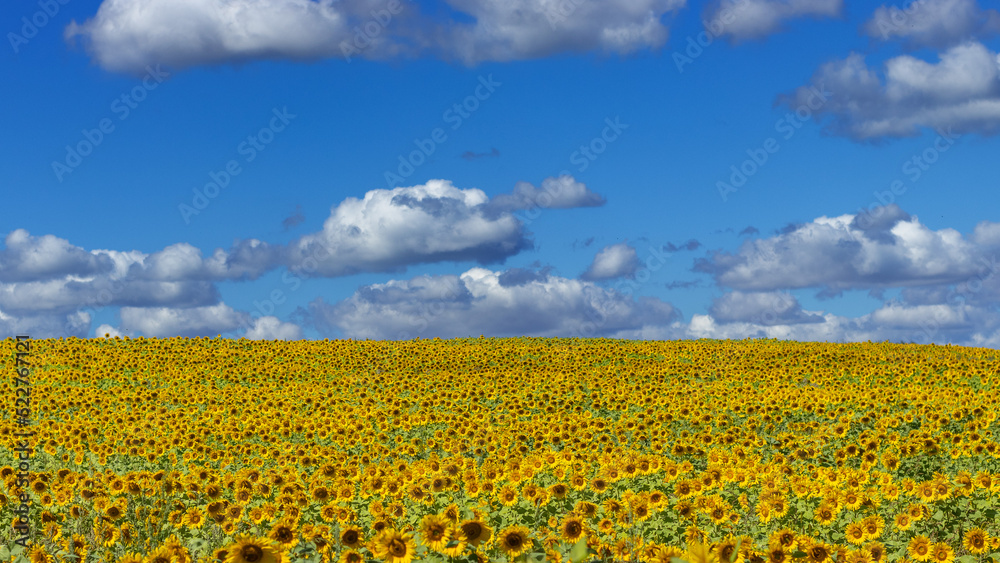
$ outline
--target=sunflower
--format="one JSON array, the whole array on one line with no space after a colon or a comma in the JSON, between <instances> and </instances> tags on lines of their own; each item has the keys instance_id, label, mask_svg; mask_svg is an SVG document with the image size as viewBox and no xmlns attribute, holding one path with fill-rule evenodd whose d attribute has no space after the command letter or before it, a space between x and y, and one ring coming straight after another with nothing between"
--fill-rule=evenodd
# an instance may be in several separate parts
<instances>
[{"instance_id":1,"label":"sunflower","mask_svg":"<svg viewBox=\"0 0 1000 563\"><path fill-rule=\"evenodd\" d=\"M509 485L505 485L498 493L497 496L501 504L508 507L514 505L518 499L518 494L516 490Z\"/></svg>"},{"instance_id":2,"label":"sunflower","mask_svg":"<svg viewBox=\"0 0 1000 563\"><path fill-rule=\"evenodd\" d=\"M867 539L865 530L861 523L857 522L852 522L847 527L845 531L845 535L848 542L855 545L861 545Z\"/></svg>"},{"instance_id":3,"label":"sunflower","mask_svg":"<svg viewBox=\"0 0 1000 563\"><path fill-rule=\"evenodd\" d=\"M687 543L687 551L681 558L690 563L718 563L718 558L716 552L711 549L709 544L697 541Z\"/></svg>"},{"instance_id":4,"label":"sunflower","mask_svg":"<svg viewBox=\"0 0 1000 563\"><path fill-rule=\"evenodd\" d=\"M808 558L811 563L821 563L830 559L831 547L821 542L813 542L806 551Z\"/></svg>"},{"instance_id":5,"label":"sunflower","mask_svg":"<svg viewBox=\"0 0 1000 563\"><path fill-rule=\"evenodd\" d=\"M380 558L384 559L386 563L410 563L413 558L416 547L415 541L410 533L403 533L391 528L386 528L381 531L374 541L375 555Z\"/></svg>"},{"instance_id":6,"label":"sunflower","mask_svg":"<svg viewBox=\"0 0 1000 563\"><path fill-rule=\"evenodd\" d=\"M344 546L350 549L358 549L364 544L364 540L362 530L355 526L349 526L343 530L340 535L340 543Z\"/></svg>"},{"instance_id":7,"label":"sunflower","mask_svg":"<svg viewBox=\"0 0 1000 563\"><path fill-rule=\"evenodd\" d=\"M931 547L931 558L930 560L936 563L954 563L955 555L953 550L949 544L942 542L938 542Z\"/></svg>"},{"instance_id":8,"label":"sunflower","mask_svg":"<svg viewBox=\"0 0 1000 563\"><path fill-rule=\"evenodd\" d=\"M467 543L475 547L479 546L480 544L489 540L492 534L492 530L484 521L477 518L478 519L467 520L461 523L459 528L462 532Z\"/></svg>"},{"instance_id":9,"label":"sunflower","mask_svg":"<svg viewBox=\"0 0 1000 563\"><path fill-rule=\"evenodd\" d=\"M844 563L871 563L871 554L867 550L862 548L863 549L849 550L843 560Z\"/></svg>"},{"instance_id":10,"label":"sunflower","mask_svg":"<svg viewBox=\"0 0 1000 563\"><path fill-rule=\"evenodd\" d=\"M569 517L564 520L560 529L561 537L568 542L576 542L586 532L582 520L578 517Z\"/></svg>"},{"instance_id":11,"label":"sunflower","mask_svg":"<svg viewBox=\"0 0 1000 563\"><path fill-rule=\"evenodd\" d=\"M175 559L173 551L168 546L162 546L147 555L143 561L143 563L175 563Z\"/></svg>"},{"instance_id":12,"label":"sunflower","mask_svg":"<svg viewBox=\"0 0 1000 563\"><path fill-rule=\"evenodd\" d=\"M723 563L742 563L745 561L743 553L736 551L736 538L729 536L715 546L714 552L718 560ZM731 559L734 554L736 555L736 559Z\"/></svg>"},{"instance_id":13,"label":"sunflower","mask_svg":"<svg viewBox=\"0 0 1000 563\"><path fill-rule=\"evenodd\" d=\"M445 546L441 551L446 557L455 558L461 556L467 548L468 544L464 532L459 528L451 525L449 528Z\"/></svg>"},{"instance_id":14,"label":"sunflower","mask_svg":"<svg viewBox=\"0 0 1000 563\"><path fill-rule=\"evenodd\" d=\"M421 519L420 528L420 545L426 546L434 551L441 552L447 544L449 540L451 524L446 518L440 515L432 514L428 514Z\"/></svg>"},{"instance_id":15,"label":"sunflower","mask_svg":"<svg viewBox=\"0 0 1000 563\"><path fill-rule=\"evenodd\" d=\"M32 563L54 563L55 561L54 557L46 551L45 547L40 545L33 545L28 553L28 560ZM136 563L141 563L141 559L139 559Z\"/></svg>"},{"instance_id":16,"label":"sunflower","mask_svg":"<svg viewBox=\"0 0 1000 563\"><path fill-rule=\"evenodd\" d=\"M906 511L897 515L894 520L894 524L897 529L901 531L908 530L912 524L911 516Z\"/></svg>"},{"instance_id":17,"label":"sunflower","mask_svg":"<svg viewBox=\"0 0 1000 563\"><path fill-rule=\"evenodd\" d=\"M143 563L143 557L137 553L133 552L129 552L124 555L116 560L116 563ZM32 563L49 563L55 560L50 559L46 560L37 560L31 559Z\"/></svg>"},{"instance_id":18,"label":"sunflower","mask_svg":"<svg viewBox=\"0 0 1000 563\"><path fill-rule=\"evenodd\" d=\"M199 528L204 524L205 520L203 513L196 507L190 507L184 516L183 523L190 528Z\"/></svg>"},{"instance_id":19,"label":"sunflower","mask_svg":"<svg viewBox=\"0 0 1000 563\"><path fill-rule=\"evenodd\" d=\"M986 532L982 529L977 527L969 530L965 533L963 540L963 545L965 549L974 554L979 555L985 552L990 546L990 539Z\"/></svg>"},{"instance_id":20,"label":"sunflower","mask_svg":"<svg viewBox=\"0 0 1000 563\"><path fill-rule=\"evenodd\" d=\"M498 541L500 549L507 555L508 559L513 559L524 553L531 547L532 543L529 537L529 532L527 528L523 526L510 526L498 535Z\"/></svg>"},{"instance_id":21,"label":"sunflower","mask_svg":"<svg viewBox=\"0 0 1000 563\"><path fill-rule=\"evenodd\" d=\"M353 549L347 549L342 552L340 557L337 563L364 563L364 556L359 552Z\"/></svg>"},{"instance_id":22,"label":"sunflower","mask_svg":"<svg viewBox=\"0 0 1000 563\"><path fill-rule=\"evenodd\" d=\"M871 542L865 545L865 549L870 553L872 563L880 563L886 560L885 546L879 542Z\"/></svg>"},{"instance_id":23,"label":"sunflower","mask_svg":"<svg viewBox=\"0 0 1000 563\"><path fill-rule=\"evenodd\" d=\"M787 553L795 550L797 536L795 532L789 528L785 528L773 532L769 538L768 543L771 546L781 546Z\"/></svg>"},{"instance_id":24,"label":"sunflower","mask_svg":"<svg viewBox=\"0 0 1000 563\"><path fill-rule=\"evenodd\" d=\"M257 537L237 537L234 543L226 547L226 563L287 563L287 557L272 539Z\"/></svg>"},{"instance_id":25,"label":"sunflower","mask_svg":"<svg viewBox=\"0 0 1000 563\"><path fill-rule=\"evenodd\" d=\"M278 544L281 549L286 550L293 548L298 544L299 540L294 525L290 521L284 520L280 520L274 524L268 534L268 538L273 540Z\"/></svg>"},{"instance_id":26,"label":"sunflower","mask_svg":"<svg viewBox=\"0 0 1000 563\"><path fill-rule=\"evenodd\" d=\"M907 547L907 551L912 559L923 562L929 560L931 556L931 546L929 538L923 535L918 535L911 539Z\"/></svg>"},{"instance_id":27,"label":"sunflower","mask_svg":"<svg viewBox=\"0 0 1000 563\"><path fill-rule=\"evenodd\" d=\"M881 516L873 515L864 519L861 523L863 529L867 540L873 540L879 538L883 532L885 527L885 523Z\"/></svg>"},{"instance_id":28,"label":"sunflower","mask_svg":"<svg viewBox=\"0 0 1000 563\"><path fill-rule=\"evenodd\" d=\"M593 503L585 501L579 501L574 508L574 511L578 514L586 518L594 518L596 515L598 510L598 506Z\"/></svg>"},{"instance_id":29,"label":"sunflower","mask_svg":"<svg viewBox=\"0 0 1000 563\"><path fill-rule=\"evenodd\" d=\"M766 552L768 563L787 563L788 559L789 559L788 554L779 544L771 544Z\"/></svg>"}]
</instances>

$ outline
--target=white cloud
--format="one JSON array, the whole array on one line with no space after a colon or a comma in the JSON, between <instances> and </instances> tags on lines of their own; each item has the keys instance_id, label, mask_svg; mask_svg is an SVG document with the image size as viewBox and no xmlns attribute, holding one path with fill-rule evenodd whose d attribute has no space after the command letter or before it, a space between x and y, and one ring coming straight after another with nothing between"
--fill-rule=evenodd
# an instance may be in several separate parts
<instances>
[{"instance_id":1,"label":"white cloud","mask_svg":"<svg viewBox=\"0 0 1000 563\"><path fill-rule=\"evenodd\" d=\"M140 333L144 336L162 338L178 336L186 337L211 336L232 331L245 322L246 314L238 312L221 302L212 306L187 308L147 307L140 308L130 307L122 307L120 313L122 330L130 332Z\"/></svg>"},{"instance_id":2,"label":"white cloud","mask_svg":"<svg viewBox=\"0 0 1000 563\"><path fill-rule=\"evenodd\" d=\"M873 16L862 28L868 35L884 41L901 38L909 48L927 47L944 48L972 39L980 39L1000 31L1000 13L994 10L981 10L975 0L916 0L908 3L904 8L883 5L877 8Z\"/></svg>"},{"instance_id":3,"label":"white cloud","mask_svg":"<svg viewBox=\"0 0 1000 563\"><path fill-rule=\"evenodd\" d=\"M839 17L843 9L843 0L722 0L711 5L706 12L705 22L716 22L722 36L729 36L736 41L760 38L780 31L785 21L804 17L827 18Z\"/></svg>"},{"instance_id":4,"label":"white cloud","mask_svg":"<svg viewBox=\"0 0 1000 563\"><path fill-rule=\"evenodd\" d=\"M563 209L601 206L606 203L606 198L590 190L587 186L568 175L563 176L546 178L538 188L527 182L518 182L512 194L501 194L493 198L489 204L492 209L498 211L508 211L532 208L536 206L543 208Z\"/></svg>"},{"instance_id":5,"label":"white cloud","mask_svg":"<svg viewBox=\"0 0 1000 563\"><path fill-rule=\"evenodd\" d=\"M581 279L589 281L598 281L633 276L639 267L639 259L635 248L625 243L620 243L613 245L607 246L598 253L591 264L581 276Z\"/></svg>"},{"instance_id":6,"label":"white cloud","mask_svg":"<svg viewBox=\"0 0 1000 563\"><path fill-rule=\"evenodd\" d=\"M350 298L332 305L319 298L294 316L324 332L338 330L349 338L404 339L434 336L448 338L485 334L500 336L594 336L650 325L668 325L679 318L680 313L669 304L654 298L644 297L635 301L617 292L603 289L589 282L543 274L535 277L521 276L513 282L503 280L504 273L481 268L473 268L458 276L424 276L362 287Z\"/></svg>"},{"instance_id":7,"label":"white cloud","mask_svg":"<svg viewBox=\"0 0 1000 563\"><path fill-rule=\"evenodd\" d=\"M286 59L309 60L336 57L361 57L377 59L431 54L472 64L484 61L503 61L535 58L562 52L598 51L623 54L664 45L669 31L662 18L684 6L686 0L447 0L457 17L452 19L421 14L418 3L403 0L104 0L95 16L81 24L71 23L65 33L68 40L80 39L100 65L111 71L139 73L148 65L161 64L172 68L240 62L259 59ZM386 18L391 1L397 13Z\"/></svg>"},{"instance_id":8,"label":"white cloud","mask_svg":"<svg viewBox=\"0 0 1000 563\"><path fill-rule=\"evenodd\" d=\"M301 327L293 323L283 322L277 318L272 316L265 316L255 320L253 325L243 336L250 340L298 340L303 338L303 333Z\"/></svg>"},{"instance_id":9,"label":"white cloud","mask_svg":"<svg viewBox=\"0 0 1000 563\"><path fill-rule=\"evenodd\" d=\"M81 24L74 22L66 28L67 39L81 38L96 60L105 68L112 71L141 72L148 65L162 65L178 68L197 65L238 62L256 59L286 58L303 60L344 56L342 41L354 46L355 28L376 20L370 10L384 11L388 1L365 0L104 0L94 17ZM403 27L403 20L412 17L416 4L401 0L399 13L384 25L376 23L375 32L365 37L359 55L369 57L383 57L396 54L404 48L394 36L392 27Z\"/></svg>"},{"instance_id":10,"label":"white cloud","mask_svg":"<svg viewBox=\"0 0 1000 563\"><path fill-rule=\"evenodd\" d=\"M504 61L535 58L562 52L580 52L597 50L609 53L625 54L646 48L659 48L667 41L669 30L662 20L664 16L685 7L685 0L445 0L456 10L473 19L474 23L449 23L441 34L438 46L447 56L457 58L469 64L485 61Z\"/></svg>"},{"instance_id":11,"label":"white cloud","mask_svg":"<svg viewBox=\"0 0 1000 563\"><path fill-rule=\"evenodd\" d=\"M829 98L812 114L818 121L833 118L825 127L827 132L865 140L887 137L906 137L918 135L922 128L930 128L956 135L975 133L986 136L996 134L1000 129L1000 56L979 43L971 42L955 46L939 54L939 61L931 63L906 54L892 58L885 62L884 84L877 72L867 66L862 55L853 52L845 59L824 64L811 78L811 85L799 88L788 96L779 96L778 100L791 108L798 108L810 101L813 86L830 92Z\"/></svg>"},{"instance_id":12,"label":"white cloud","mask_svg":"<svg viewBox=\"0 0 1000 563\"><path fill-rule=\"evenodd\" d=\"M511 215L490 210L489 199L483 191L476 189L459 190L448 180L431 180L423 185L369 191L363 199L347 198L333 209L320 232L303 236L289 245L287 262L292 270L307 275L334 277L364 272L401 272L407 265L446 261L476 261L482 264L496 263L533 246L524 236L521 222Z\"/></svg>"},{"instance_id":13,"label":"white cloud","mask_svg":"<svg viewBox=\"0 0 1000 563\"><path fill-rule=\"evenodd\" d=\"M830 218L824 216L773 237L762 239L747 239L736 253L719 252L696 262L695 270L713 275L718 285L746 291L768 291L798 288L821 288L829 295L848 289L868 289L961 283L982 272L982 260L988 258L986 249L965 238L955 229L931 230L893 204L883 212L892 220L866 224L865 216L846 215ZM989 228L982 226L979 231L984 232Z\"/></svg>"}]
</instances>

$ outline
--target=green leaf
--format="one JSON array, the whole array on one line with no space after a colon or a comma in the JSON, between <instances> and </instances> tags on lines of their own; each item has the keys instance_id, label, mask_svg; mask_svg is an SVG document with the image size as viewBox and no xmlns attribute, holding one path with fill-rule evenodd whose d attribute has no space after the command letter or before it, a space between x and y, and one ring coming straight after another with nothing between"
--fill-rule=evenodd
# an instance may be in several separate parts
<instances>
[{"instance_id":1,"label":"green leaf","mask_svg":"<svg viewBox=\"0 0 1000 563\"><path fill-rule=\"evenodd\" d=\"M6 561L10 559L11 554L9 548L6 546L0 546L0 560L2 560Z\"/></svg>"},{"instance_id":2,"label":"green leaf","mask_svg":"<svg viewBox=\"0 0 1000 563\"><path fill-rule=\"evenodd\" d=\"M963 563L975 563L977 560L976 556L969 554L967 554L956 558L956 561Z\"/></svg>"},{"instance_id":3,"label":"green leaf","mask_svg":"<svg viewBox=\"0 0 1000 563\"><path fill-rule=\"evenodd\" d=\"M676 557L671 557L671 563L689 563L684 559Z\"/></svg>"},{"instance_id":4,"label":"green leaf","mask_svg":"<svg viewBox=\"0 0 1000 563\"><path fill-rule=\"evenodd\" d=\"M944 519L945 515L943 511L939 510L931 517L935 520L936 520L940 521Z\"/></svg>"},{"instance_id":5,"label":"green leaf","mask_svg":"<svg viewBox=\"0 0 1000 563\"><path fill-rule=\"evenodd\" d=\"M546 559L546 554L543 552L533 552L528 555L527 560L531 563L543 563Z\"/></svg>"},{"instance_id":6,"label":"green leaf","mask_svg":"<svg viewBox=\"0 0 1000 563\"><path fill-rule=\"evenodd\" d=\"M586 538L585 536L579 539L573 547L570 553L569 558L572 563L580 563L586 558L588 550Z\"/></svg>"},{"instance_id":7,"label":"green leaf","mask_svg":"<svg viewBox=\"0 0 1000 563\"><path fill-rule=\"evenodd\" d=\"M792 553L792 557L795 558L803 558L808 557L808 554L802 551L798 550L796 550L796 551Z\"/></svg>"}]
</instances>

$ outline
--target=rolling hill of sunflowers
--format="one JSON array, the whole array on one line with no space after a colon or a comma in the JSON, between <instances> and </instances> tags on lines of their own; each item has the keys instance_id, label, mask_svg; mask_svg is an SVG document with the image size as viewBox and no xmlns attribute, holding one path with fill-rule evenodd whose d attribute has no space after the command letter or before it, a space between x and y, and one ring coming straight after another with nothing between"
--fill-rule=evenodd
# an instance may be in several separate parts
<instances>
[{"instance_id":1,"label":"rolling hill of sunflowers","mask_svg":"<svg viewBox=\"0 0 1000 563\"><path fill-rule=\"evenodd\" d=\"M496 339L261 342L206 338L33 340L31 478L18 486L13 376L7 377L0 452L0 561L141 563L326 561L344 563L606 561L755 563L916 561L976 563L1000 560L1000 449L997 445L1000 353L991 349L875 343L843 344L782 342L777 340L651 342L601 339ZM16 504L29 501L30 548L15 545ZM0 341L12 375L15 340Z\"/></svg>"}]
</instances>

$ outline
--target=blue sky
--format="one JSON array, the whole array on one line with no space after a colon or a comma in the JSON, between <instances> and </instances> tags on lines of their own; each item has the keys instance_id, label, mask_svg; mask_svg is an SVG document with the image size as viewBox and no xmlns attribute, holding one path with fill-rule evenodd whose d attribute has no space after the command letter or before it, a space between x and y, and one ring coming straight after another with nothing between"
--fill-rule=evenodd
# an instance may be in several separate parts
<instances>
[{"instance_id":1,"label":"blue sky","mask_svg":"<svg viewBox=\"0 0 1000 563\"><path fill-rule=\"evenodd\" d=\"M928 342L1000 347L996 133L1000 124L1000 13L973 0L931 0L864 7L831 0L629 0L312 1L44 0L4 4L3 97L0 172L6 211L0 221L0 334L50 337L115 335L394 339L479 336L562 336L649 339L774 337L799 340Z\"/></svg>"}]
</instances>

